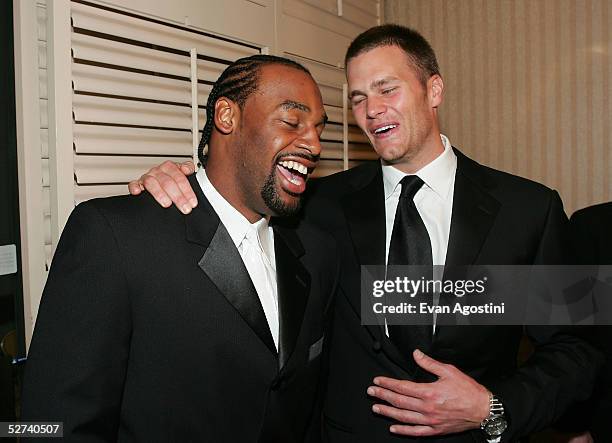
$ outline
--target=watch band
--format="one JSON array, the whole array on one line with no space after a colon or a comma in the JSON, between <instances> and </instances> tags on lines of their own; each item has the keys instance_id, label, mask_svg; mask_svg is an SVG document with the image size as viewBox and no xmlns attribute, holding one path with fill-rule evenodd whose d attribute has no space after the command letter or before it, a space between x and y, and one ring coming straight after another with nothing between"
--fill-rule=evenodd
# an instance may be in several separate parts
<instances>
[{"instance_id":1,"label":"watch band","mask_svg":"<svg viewBox=\"0 0 612 443\"><path fill-rule=\"evenodd\" d=\"M504 415L504 408L502 403L501 402L494 394L490 393L489 404L489 418L493 416Z\"/></svg>"}]
</instances>

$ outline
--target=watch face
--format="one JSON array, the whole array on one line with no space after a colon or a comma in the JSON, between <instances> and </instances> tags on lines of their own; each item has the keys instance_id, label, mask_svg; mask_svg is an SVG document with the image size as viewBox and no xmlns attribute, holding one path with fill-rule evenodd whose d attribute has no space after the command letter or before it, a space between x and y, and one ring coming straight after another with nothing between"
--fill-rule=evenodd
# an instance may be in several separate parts
<instances>
[{"instance_id":1,"label":"watch face","mask_svg":"<svg viewBox=\"0 0 612 443\"><path fill-rule=\"evenodd\" d=\"M486 423L484 431L490 436L498 436L502 434L506 430L507 426L507 422L503 416L494 416Z\"/></svg>"}]
</instances>

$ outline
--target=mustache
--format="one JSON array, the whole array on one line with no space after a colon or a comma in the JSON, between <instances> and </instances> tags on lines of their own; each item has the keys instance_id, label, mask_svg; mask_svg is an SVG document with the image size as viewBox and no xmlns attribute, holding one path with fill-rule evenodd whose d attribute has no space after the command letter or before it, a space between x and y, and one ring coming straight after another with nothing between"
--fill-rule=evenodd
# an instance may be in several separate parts
<instances>
[{"instance_id":1,"label":"mustache","mask_svg":"<svg viewBox=\"0 0 612 443\"><path fill-rule=\"evenodd\" d=\"M277 162L282 160L283 158L290 157L297 157L305 159L315 163L319 161L320 157L320 155L316 155L308 154L302 152L298 152L296 153L286 153L281 155L277 158Z\"/></svg>"}]
</instances>

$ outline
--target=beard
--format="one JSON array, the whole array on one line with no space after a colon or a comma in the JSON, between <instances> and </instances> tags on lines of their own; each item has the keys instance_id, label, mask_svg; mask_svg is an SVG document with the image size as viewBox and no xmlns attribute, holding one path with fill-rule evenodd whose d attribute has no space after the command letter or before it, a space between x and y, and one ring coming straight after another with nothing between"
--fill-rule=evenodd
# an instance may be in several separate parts
<instances>
[{"instance_id":1,"label":"beard","mask_svg":"<svg viewBox=\"0 0 612 443\"><path fill-rule=\"evenodd\" d=\"M276 182L276 166L274 166L271 172L268 176L261 189L261 197L268 208L271 209L275 216L280 216L285 217L292 216L298 213L301 207L301 198L297 195L290 193L288 193L296 198L294 203L286 203L278 194Z\"/></svg>"}]
</instances>

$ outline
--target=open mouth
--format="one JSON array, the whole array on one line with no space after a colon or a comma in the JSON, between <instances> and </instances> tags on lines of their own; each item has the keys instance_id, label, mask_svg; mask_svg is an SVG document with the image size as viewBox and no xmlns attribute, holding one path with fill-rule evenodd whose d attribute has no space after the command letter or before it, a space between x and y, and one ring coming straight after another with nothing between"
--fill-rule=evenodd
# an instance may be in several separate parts
<instances>
[{"instance_id":1,"label":"open mouth","mask_svg":"<svg viewBox=\"0 0 612 443\"><path fill-rule=\"evenodd\" d=\"M369 131L376 137L383 137L393 132L399 125L395 124L384 124L386 125L381 125Z\"/></svg>"},{"instance_id":2,"label":"open mouth","mask_svg":"<svg viewBox=\"0 0 612 443\"><path fill-rule=\"evenodd\" d=\"M279 160L276 165L280 175L283 180L281 182L281 187L290 194L295 195L303 193L305 191L306 183L309 175L314 169L314 165L312 166L306 165L312 163L304 159L298 158L292 158L291 160L283 159Z\"/></svg>"}]
</instances>

